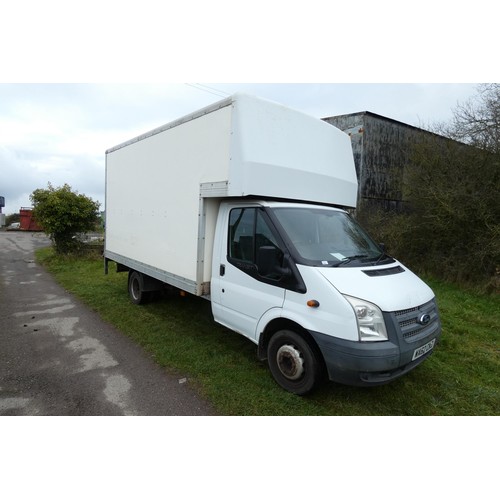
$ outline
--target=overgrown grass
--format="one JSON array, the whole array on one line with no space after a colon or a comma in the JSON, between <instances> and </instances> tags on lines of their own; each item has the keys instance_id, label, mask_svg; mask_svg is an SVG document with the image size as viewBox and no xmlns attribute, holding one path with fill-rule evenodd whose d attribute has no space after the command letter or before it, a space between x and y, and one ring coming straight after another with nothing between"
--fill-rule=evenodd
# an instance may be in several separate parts
<instances>
[{"instance_id":1,"label":"overgrown grass","mask_svg":"<svg viewBox=\"0 0 500 500\"><path fill-rule=\"evenodd\" d=\"M108 275L104 276L102 259L92 258L75 258L56 256L49 247L37 251L37 258L66 289L139 344L162 366L187 377L203 396L212 402L220 414L227 415L498 415L500 406L499 382L500 352L498 337L500 329L500 301L498 296L479 295L436 280L427 280L436 293L443 323L443 336L433 355L415 370L386 386L370 388L358 388L326 383L310 397L298 397L278 388L265 364L257 361L255 344L214 323L208 301L194 297L170 296L144 306L134 306L128 301L126 273L115 273L112 265Z\"/></svg>"}]
</instances>

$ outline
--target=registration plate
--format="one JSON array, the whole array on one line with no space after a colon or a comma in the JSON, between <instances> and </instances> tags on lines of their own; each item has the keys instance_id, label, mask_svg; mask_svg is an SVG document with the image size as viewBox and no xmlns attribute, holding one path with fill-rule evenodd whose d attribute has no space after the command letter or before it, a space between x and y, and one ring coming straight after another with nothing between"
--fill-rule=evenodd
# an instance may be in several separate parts
<instances>
[{"instance_id":1,"label":"registration plate","mask_svg":"<svg viewBox=\"0 0 500 500\"><path fill-rule=\"evenodd\" d=\"M433 340L420 347L415 350L413 354L412 361L413 361L424 355L430 351L434 347L436 340L437 339L433 339Z\"/></svg>"}]
</instances>

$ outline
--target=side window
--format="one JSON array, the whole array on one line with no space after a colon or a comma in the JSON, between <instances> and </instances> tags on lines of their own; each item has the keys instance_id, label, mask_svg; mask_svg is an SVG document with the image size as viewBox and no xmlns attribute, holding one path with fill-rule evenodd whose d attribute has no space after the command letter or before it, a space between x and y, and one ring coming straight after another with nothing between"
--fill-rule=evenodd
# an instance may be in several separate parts
<instances>
[{"instance_id":1,"label":"side window","mask_svg":"<svg viewBox=\"0 0 500 500\"><path fill-rule=\"evenodd\" d=\"M230 214L229 227L228 258L234 265L244 272L256 277L271 279L279 279L279 275L276 274L275 269L281 265L283 258L283 253L276 237L261 210L256 208L242 208L240 209L233 209ZM257 266L259 258L259 249L262 247L267 247L268 252L271 251L273 256L271 262L267 261L268 265L266 269L261 263L260 270Z\"/></svg>"},{"instance_id":2,"label":"side window","mask_svg":"<svg viewBox=\"0 0 500 500\"><path fill-rule=\"evenodd\" d=\"M233 209L230 214L229 227L229 257L248 263L255 263L254 246L255 209Z\"/></svg>"},{"instance_id":3,"label":"side window","mask_svg":"<svg viewBox=\"0 0 500 500\"><path fill-rule=\"evenodd\" d=\"M265 220L261 212L257 212L256 229L256 250L263 246L271 246L279 248L277 241L269 226Z\"/></svg>"},{"instance_id":4,"label":"side window","mask_svg":"<svg viewBox=\"0 0 500 500\"><path fill-rule=\"evenodd\" d=\"M301 293L306 293L306 288L298 272L294 272L294 268L285 257L284 247L272 224L264 210L255 208L236 208L231 210L229 217L227 256L229 262L242 272L257 280L271 285L288 289Z\"/></svg>"}]
</instances>

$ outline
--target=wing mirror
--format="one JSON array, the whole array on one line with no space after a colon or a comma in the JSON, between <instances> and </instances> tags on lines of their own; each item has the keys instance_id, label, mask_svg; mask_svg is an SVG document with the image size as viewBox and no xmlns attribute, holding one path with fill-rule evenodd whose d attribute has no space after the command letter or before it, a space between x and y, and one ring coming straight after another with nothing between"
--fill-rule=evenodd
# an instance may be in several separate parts
<instances>
[{"instance_id":1,"label":"wing mirror","mask_svg":"<svg viewBox=\"0 0 500 500\"><path fill-rule=\"evenodd\" d=\"M258 249L257 256L257 265L258 271L261 276L269 277L279 275L278 279L282 277L287 277L291 275L291 271L289 267L282 267L279 261L283 253L277 248L273 246L263 246Z\"/></svg>"}]
</instances>

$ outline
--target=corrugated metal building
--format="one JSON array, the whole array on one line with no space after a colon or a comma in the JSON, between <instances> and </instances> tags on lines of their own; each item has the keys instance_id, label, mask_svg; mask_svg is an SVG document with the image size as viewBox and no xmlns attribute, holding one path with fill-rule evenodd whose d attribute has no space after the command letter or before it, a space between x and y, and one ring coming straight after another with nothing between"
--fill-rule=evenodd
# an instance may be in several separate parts
<instances>
[{"instance_id":1,"label":"corrugated metal building","mask_svg":"<svg viewBox=\"0 0 500 500\"><path fill-rule=\"evenodd\" d=\"M405 203L403 192L403 185L405 173L411 164L412 145L422 140L431 133L422 129L373 113L367 111L330 117L323 120L351 135L354 158L358 179L358 209L362 204L363 208L376 207L388 210L403 210Z\"/></svg>"}]
</instances>

